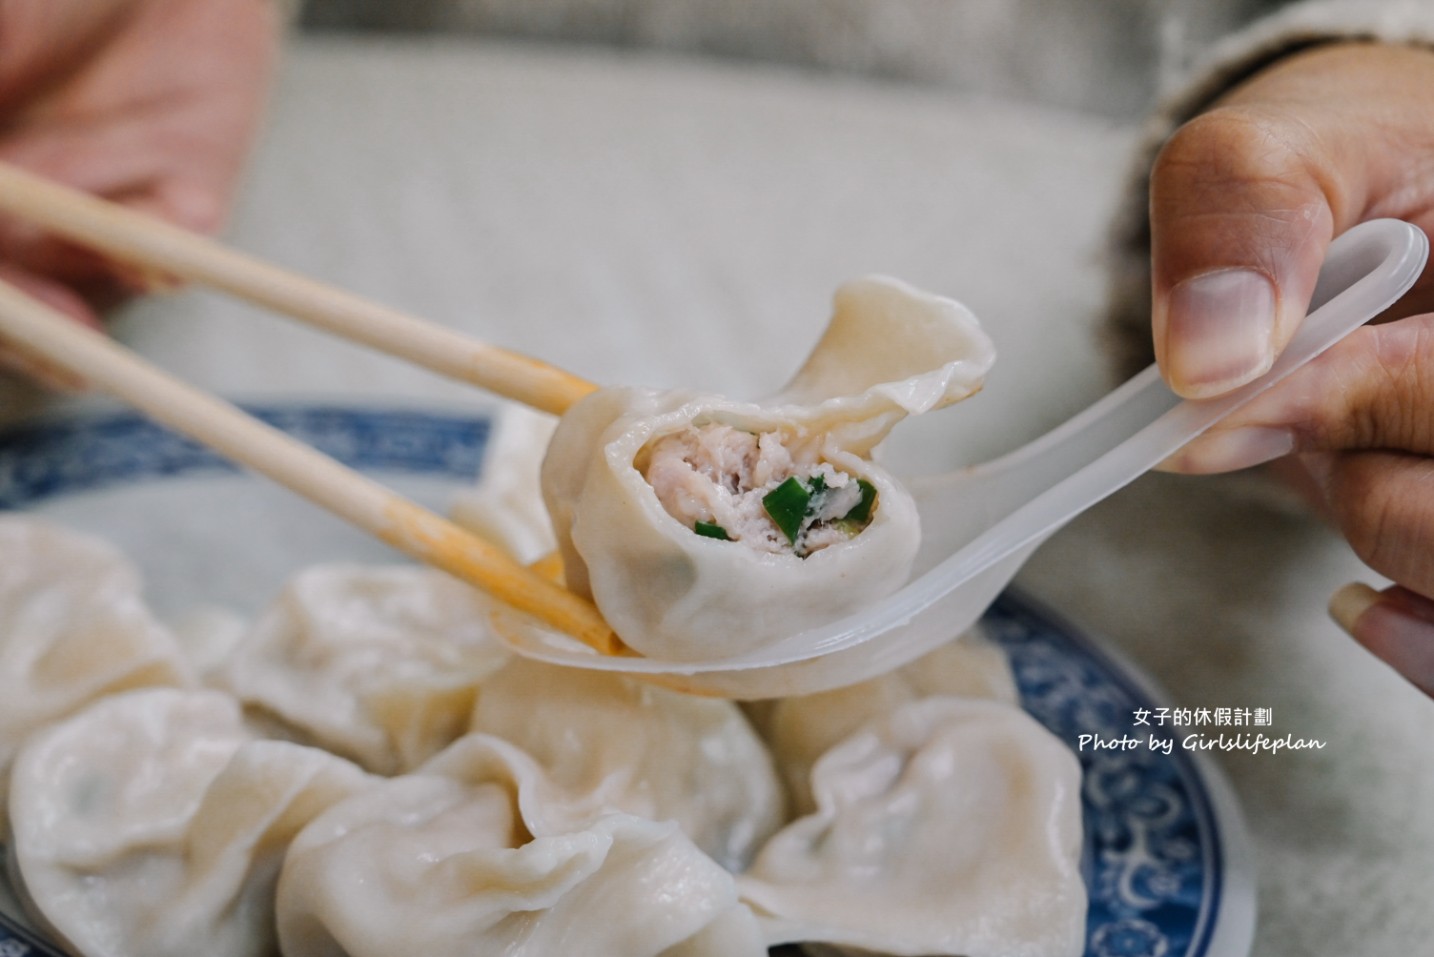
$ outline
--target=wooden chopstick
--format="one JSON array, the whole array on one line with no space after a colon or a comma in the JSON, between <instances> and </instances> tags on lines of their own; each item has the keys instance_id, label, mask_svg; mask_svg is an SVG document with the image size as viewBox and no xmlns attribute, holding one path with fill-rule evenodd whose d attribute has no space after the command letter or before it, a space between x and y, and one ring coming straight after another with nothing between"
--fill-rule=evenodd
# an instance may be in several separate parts
<instances>
[{"instance_id":1,"label":"wooden chopstick","mask_svg":"<svg viewBox=\"0 0 1434 957\"><path fill-rule=\"evenodd\" d=\"M141 410L150 417L271 478L419 560L445 570L607 655L623 653L624 647L591 603L512 561L500 549L220 399L167 374L98 331L84 327L8 283L0 282L0 336L14 349L69 373Z\"/></svg>"},{"instance_id":2,"label":"wooden chopstick","mask_svg":"<svg viewBox=\"0 0 1434 957\"><path fill-rule=\"evenodd\" d=\"M554 414L561 414L574 402L596 388L591 382L533 358L494 346L276 266L179 227L47 180L11 165L0 163L0 212L25 219L75 243L149 270L210 286L445 375Z\"/></svg>"}]
</instances>

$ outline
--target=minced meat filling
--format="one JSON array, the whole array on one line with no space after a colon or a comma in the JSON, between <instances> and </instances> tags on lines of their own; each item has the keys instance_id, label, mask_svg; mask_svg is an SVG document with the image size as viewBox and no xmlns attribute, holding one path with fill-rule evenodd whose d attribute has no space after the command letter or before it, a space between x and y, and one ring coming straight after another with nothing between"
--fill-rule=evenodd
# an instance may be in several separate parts
<instances>
[{"instance_id":1,"label":"minced meat filling","mask_svg":"<svg viewBox=\"0 0 1434 957\"><path fill-rule=\"evenodd\" d=\"M722 424L707 424L667 435L648 446L642 471L668 514L700 535L740 542L764 552L805 555L853 537L869 521L875 494L872 486L818 459L816 441L793 441L776 432L753 433Z\"/></svg>"}]
</instances>

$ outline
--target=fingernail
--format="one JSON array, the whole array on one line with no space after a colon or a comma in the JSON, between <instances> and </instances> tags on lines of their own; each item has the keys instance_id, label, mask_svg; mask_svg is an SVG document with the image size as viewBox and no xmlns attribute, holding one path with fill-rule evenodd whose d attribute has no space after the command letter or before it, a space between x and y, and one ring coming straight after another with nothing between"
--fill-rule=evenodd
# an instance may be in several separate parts
<instances>
[{"instance_id":1,"label":"fingernail","mask_svg":"<svg viewBox=\"0 0 1434 957\"><path fill-rule=\"evenodd\" d=\"M1339 589L1331 596L1328 607L1329 614L1342 629L1353 637L1357 620L1379 600L1379 593L1367 584L1356 582L1347 584Z\"/></svg>"},{"instance_id":2,"label":"fingernail","mask_svg":"<svg viewBox=\"0 0 1434 957\"><path fill-rule=\"evenodd\" d=\"M1260 426L1247 426L1210 432L1195 439L1160 465L1160 470L1193 474L1205 474L1235 471L1259 465L1289 455L1295 448L1294 434L1285 429Z\"/></svg>"},{"instance_id":3,"label":"fingernail","mask_svg":"<svg viewBox=\"0 0 1434 957\"><path fill-rule=\"evenodd\" d=\"M1427 694L1434 696L1434 602L1404 588L1395 587L1382 594L1366 585L1350 584L1337 591L1330 601L1330 613L1335 620L1361 644Z\"/></svg>"},{"instance_id":4,"label":"fingernail","mask_svg":"<svg viewBox=\"0 0 1434 957\"><path fill-rule=\"evenodd\" d=\"M1263 373L1272 365L1276 299L1272 284L1264 275L1250 270L1228 269L1196 276L1181 282L1172 289L1167 302L1165 326L1166 368L1174 387L1184 395L1195 397L1217 394L1242 384Z\"/></svg>"}]
</instances>

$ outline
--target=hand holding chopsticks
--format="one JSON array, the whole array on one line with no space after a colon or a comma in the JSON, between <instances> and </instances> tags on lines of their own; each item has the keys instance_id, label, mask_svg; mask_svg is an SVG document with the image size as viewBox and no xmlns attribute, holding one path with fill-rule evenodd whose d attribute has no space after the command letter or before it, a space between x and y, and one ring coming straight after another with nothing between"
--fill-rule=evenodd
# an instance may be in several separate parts
<instances>
[{"instance_id":1,"label":"hand holding chopsticks","mask_svg":"<svg viewBox=\"0 0 1434 957\"><path fill-rule=\"evenodd\" d=\"M591 603L514 562L494 546L223 401L169 375L98 332L83 327L11 285L0 282L0 335L11 347L78 377L227 457L282 484L417 559L440 568L608 654L620 653L623 646ZM0 164L0 212L25 218L75 242L124 261L220 289L445 374L552 413L560 413L595 386L553 366L466 337L241 254L214 241Z\"/></svg>"}]
</instances>

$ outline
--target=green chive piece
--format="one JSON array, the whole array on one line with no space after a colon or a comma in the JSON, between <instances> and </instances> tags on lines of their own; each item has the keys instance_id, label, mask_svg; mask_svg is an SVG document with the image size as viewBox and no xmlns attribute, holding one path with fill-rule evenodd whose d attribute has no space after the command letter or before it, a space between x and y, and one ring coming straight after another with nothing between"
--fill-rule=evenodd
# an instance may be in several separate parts
<instances>
[{"instance_id":1,"label":"green chive piece","mask_svg":"<svg viewBox=\"0 0 1434 957\"><path fill-rule=\"evenodd\" d=\"M732 539L726 530L718 524L700 521L696 521L693 530L697 535L724 541L731 541Z\"/></svg>"},{"instance_id":2,"label":"green chive piece","mask_svg":"<svg viewBox=\"0 0 1434 957\"><path fill-rule=\"evenodd\" d=\"M877 496L875 486L863 479L858 479L858 485L861 495L859 502L840 520L844 522L850 522L858 526L865 526L870 520L871 512Z\"/></svg>"},{"instance_id":3,"label":"green chive piece","mask_svg":"<svg viewBox=\"0 0 1434 957\"><path fill-rule=\"evenodd\" d=\"M806 514L811 495L807 488L795 477L790 477L764 496L763 503L765 511L794 547Z\"/></svg>"}]
</instances>

